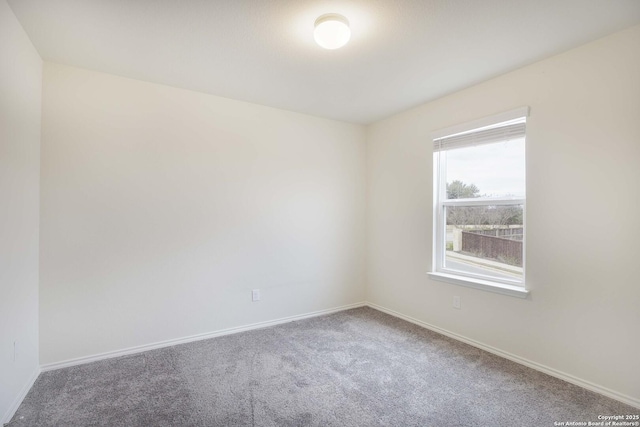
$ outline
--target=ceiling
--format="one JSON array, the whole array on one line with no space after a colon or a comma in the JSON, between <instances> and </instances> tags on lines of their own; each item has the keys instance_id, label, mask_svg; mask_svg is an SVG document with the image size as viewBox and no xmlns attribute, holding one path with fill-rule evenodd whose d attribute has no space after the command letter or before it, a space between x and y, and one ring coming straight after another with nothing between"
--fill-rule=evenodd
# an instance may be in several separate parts
<instances>
[{"instance_id":1,"label":"ceiling","mask_svg":"<svg viewBox=\"0 0 640 427\"><path fill-rule=\"evenodd\" d=\"M369 123L630 26L640 22L640 0L245 0L7 0L44 60L329 118L358 123ZM331 51L316 46L312 35L314 21L320 15L329 12L341 13L350 20L352 31L351 41L344 48Z\"/></svg>"}]
</instances>

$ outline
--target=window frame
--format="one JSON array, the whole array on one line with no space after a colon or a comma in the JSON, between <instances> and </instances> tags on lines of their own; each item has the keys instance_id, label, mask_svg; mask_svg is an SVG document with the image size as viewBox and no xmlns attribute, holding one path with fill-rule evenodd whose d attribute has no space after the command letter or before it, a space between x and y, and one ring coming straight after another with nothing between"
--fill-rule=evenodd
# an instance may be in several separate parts
<instances>
[{"instance_id":1,"label":"window frame","mask_svg":"<svg viewBox=\"0 0 640 427\"><path fill-rule=\"evenodd\" d=\"M441 149L433 152L433 209L433 248L432 271L428 273L432 279L469 287L522 298L526 298L530 292L526 289L525 273L526 261L526 196L522 198L510 197L488 197L457 199L446 199L446 160L439 153L447 150ZM467 207L470 206L523 206L523 273L522 280L501 278L451 269L445 267L446 247L446 209L450 207ZM479 129L518 119L526 119L529 114L529 107L522 107L517 109L460 125L450 127L433 133L432 140L435 146L436 141L454 135L465 133L472 134ZM525 152L526 150L526 124L525 126Z\"/></svg>"}]
</instances>

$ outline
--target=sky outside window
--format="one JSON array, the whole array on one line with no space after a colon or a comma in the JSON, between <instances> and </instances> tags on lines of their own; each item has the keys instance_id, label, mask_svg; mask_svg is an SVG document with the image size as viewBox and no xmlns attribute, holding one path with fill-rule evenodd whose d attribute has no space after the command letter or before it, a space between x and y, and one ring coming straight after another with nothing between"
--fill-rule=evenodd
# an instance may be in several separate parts
<instances>
[{"instance_id":1,"label":"sky outside window","mask_svg":"<svg viewBox=\"0 0 640 427\"><path fill-rule=\"evenodd\" d=\"M466 184L474 184L479 190L478 196L501 197L508 197L525 198L525 142L524 137L510 141L481 145L459 149L448 150L445 152L447 164L446 169L446 182L449 183L458 180Z\"/></svg>"}]
</instances>

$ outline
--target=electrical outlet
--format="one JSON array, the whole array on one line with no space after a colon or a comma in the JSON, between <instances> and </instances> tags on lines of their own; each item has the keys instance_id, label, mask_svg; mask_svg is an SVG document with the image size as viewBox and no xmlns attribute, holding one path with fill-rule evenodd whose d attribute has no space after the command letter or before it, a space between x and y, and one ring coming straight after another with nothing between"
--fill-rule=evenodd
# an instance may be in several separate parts
<instances>
[{"instance_id":1,"label":"electrical outlet","mask_svg":"<svg viewBox=\"0 0 640 427\"><path fill-rule=\"evenodd\" d=\"M259 301L261 298L260 291L259 289L255 289L253 290L252 291L252 301Z\"/></svg>"},{"instance_id":2,"label":"electrical outlet","mask_svg":"<svg viewBox=\"0 0 640 427\"><path fill-rule=\"evenodd\" d=\"M459 296L454 296L453 299L453 307L456 309L461 309L461 300Z\"/></svg>"}]
</instances>

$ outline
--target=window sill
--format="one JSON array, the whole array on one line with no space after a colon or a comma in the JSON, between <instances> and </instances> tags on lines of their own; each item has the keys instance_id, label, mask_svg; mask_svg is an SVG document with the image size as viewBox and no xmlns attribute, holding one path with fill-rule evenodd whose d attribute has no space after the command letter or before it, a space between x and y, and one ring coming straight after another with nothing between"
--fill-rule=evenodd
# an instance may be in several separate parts
<instances>
[{"instance_id":1,"label":"window sill","mask_svg":"<svg viewBox=\"0 0 640 427\"><path fill-rule=\"evenodd\" d=\"M510 285L484 280L470 278L451 274L436 272L429 272L428 275L435 280L454 284L472 288L501 294L526 299L530 292L522 287Z\"/></svg>"}]
</instances>

